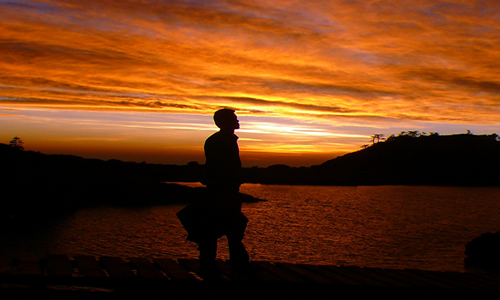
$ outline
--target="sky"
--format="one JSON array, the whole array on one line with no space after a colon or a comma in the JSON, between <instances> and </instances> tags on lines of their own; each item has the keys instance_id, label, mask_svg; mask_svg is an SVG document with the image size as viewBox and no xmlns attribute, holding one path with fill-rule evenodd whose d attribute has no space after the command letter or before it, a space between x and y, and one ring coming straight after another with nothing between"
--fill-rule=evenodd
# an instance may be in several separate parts
<instances>
[{"instance_id":1,"label":"sky","mask_svg":"<svg viewBox=\"0 0 500 300\"><path fill-rule=\"evenodd\" d=\"M16 1L0 0L0 143L7 143L15 136L22 137L26 149L54 154L70 154L93 158L168 164L204 163L203 141L217 129L212 120L213 113L220 108L232 108L237 112L241 127L237 132L243 165L247 167L286 164L292 166L311 166L350 152L357 151L370 142L372 134L389 135L411 130L449 134L471 132L475 134L500 133L500 1L372 0L287 1L283 0L249 1L227 1L106 0Z\"/></svg>"}]
</instances>

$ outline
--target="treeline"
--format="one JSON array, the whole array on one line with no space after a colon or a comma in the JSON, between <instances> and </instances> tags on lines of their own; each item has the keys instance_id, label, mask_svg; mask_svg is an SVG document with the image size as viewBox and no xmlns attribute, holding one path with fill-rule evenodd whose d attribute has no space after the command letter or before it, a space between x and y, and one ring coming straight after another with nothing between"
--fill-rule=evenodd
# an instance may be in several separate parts
<instances>
[{"instance_id":1,"label":"treeline","mask_svg":"<svg viewBox=\"0 0 500 300\"><path fill-rule=\"evenodd\" d=\"M364 149L376 143L383 142L390 142L395 141L399 139L416 138L428 138L426 137L436 138L441 135L437 132L429 132L429 133L417 131L401 131L398 135L392 134L389 137L385 138L384 134L373 134L371 137L371 144L365 144L360 147ZM480 138L490 140L496 141L500 141L500 136L495 133L487 135L478 135ZM470 136L475 135L469 130L464 134Z\"/></svg>"}]
</instances>

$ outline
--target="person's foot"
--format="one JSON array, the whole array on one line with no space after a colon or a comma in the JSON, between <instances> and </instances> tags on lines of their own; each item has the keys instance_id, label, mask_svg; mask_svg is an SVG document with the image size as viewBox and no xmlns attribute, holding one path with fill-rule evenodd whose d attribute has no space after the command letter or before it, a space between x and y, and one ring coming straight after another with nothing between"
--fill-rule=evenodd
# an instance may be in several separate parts
<instances>
[{"instance_id":1,"label":"person's foot","mask_svg":"<svg viewBox=\"0 0 500 300\"><path fill-rule=\"evenodd\" d=\"M240 273L250 274L254 274L257 272L257 268L248 261L244 262L231 262L230 259L227 263L231 266L232 271Z\"/></svg>"},{"instance_id":2,"label":"person's foot","mask_svg":"<svg viewBox=\"0 0 500 300\"><path fill-rule=\"evenodd\" d=\"M200 264L200 274L202 278L207 279L216 278L214 277L220 276L220 270L215 266L215 262L214 264Z\"/></svg>"}]
</instances>

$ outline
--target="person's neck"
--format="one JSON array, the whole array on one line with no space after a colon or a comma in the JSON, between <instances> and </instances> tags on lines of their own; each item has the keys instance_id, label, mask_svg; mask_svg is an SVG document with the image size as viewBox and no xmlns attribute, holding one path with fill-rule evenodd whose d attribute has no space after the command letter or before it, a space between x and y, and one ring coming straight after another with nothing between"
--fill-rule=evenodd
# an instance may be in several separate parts
<instances>
[{"instance_id":1,"label":"person's neck","mask_svg":"<svg viewBox=\"0 0 500 300\"><path fill-rule=\"evenodd\" d=\"M220 131L221 133L225 133L227 134L232 133L233 135L235 130L233 129L221 128Z\"/></svg>"}]
</instances>

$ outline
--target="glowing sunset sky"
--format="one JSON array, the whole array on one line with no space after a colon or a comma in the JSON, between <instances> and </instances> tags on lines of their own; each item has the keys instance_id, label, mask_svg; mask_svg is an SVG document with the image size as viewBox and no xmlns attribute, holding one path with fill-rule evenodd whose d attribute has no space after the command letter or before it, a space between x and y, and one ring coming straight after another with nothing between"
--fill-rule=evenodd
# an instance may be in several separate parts
<instances>
[{"instance_id":1,"label":"glowing sunset sky","mask_svg":"<svg viewBox=\"0 0 500 300\"><path fill-rule=\"evenodd\" d=\"M315 1L218 1L116 0L18 1L0 0L0 143L6 143L17 134L25 141L27 149L49 153L65 153L97 158L181 164L191 161L203 162L203 142L216 128L212 121L212 112L223 107L235 108L240 120L240 149L244 166L266 166L278 163L300 166L319 164L338 155L358 150L375 133L390 135L407 129L446 134L470 131L476 134L500 133L500 1L375 0Z\"/></svg>"}]
</instances>

